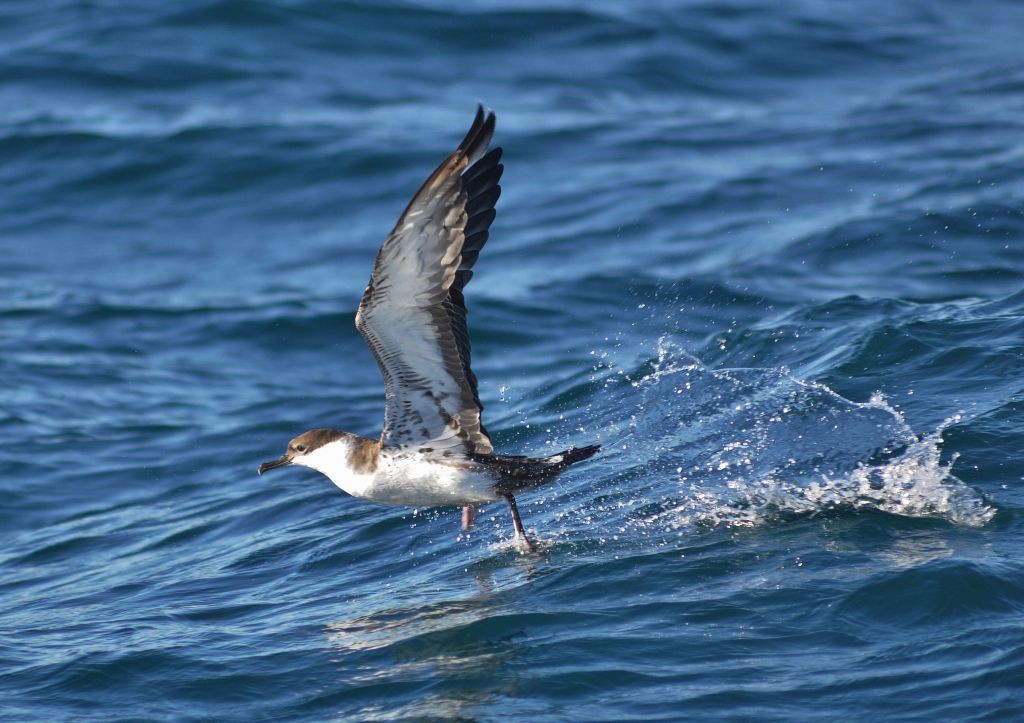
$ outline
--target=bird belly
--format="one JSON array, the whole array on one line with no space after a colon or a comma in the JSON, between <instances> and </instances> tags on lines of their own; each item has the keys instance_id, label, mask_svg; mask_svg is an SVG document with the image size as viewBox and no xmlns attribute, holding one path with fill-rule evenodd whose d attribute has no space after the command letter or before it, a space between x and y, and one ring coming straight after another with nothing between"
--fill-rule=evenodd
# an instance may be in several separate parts
<instances>
[{"instance_id":1,"label":"bird belly","mask_svg":"<svg viewBox=\"0 0 1024 723\"><path fill-rule=\"evenodd\" d=\"M410 506L434 506L483 504L498 499L494 486L494 480L489 473L480 468L455 466L419 458L383 458L370 483L356 496L382 503Z\"/></svg>"}]
</instances>

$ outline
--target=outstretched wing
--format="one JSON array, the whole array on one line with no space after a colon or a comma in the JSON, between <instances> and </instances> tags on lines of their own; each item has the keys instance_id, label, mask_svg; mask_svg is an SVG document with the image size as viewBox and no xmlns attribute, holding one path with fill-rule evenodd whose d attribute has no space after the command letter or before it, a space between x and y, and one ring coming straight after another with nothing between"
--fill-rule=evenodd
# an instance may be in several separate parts
<instances>
[{"instance_id":1,"label":"outstretched wing","mask_svg":"<svg viewBox=\"0 0 1024 723\"><path fill-rule=\"evenodd\" d=\"M499 182L503 169L500 148L486 152L494 131L495 117L480 106L472 126L458 147L432 174L414 196L380 250L356 316L356 325L375 356L385 381L386 407L382 444L390 446L415 446L439 453L448 450L487 455L494 451L481 419L482 408L470 362L470 347L463 291L495 215L494 205L500 194Z\"/></svg>"}]
</instances>

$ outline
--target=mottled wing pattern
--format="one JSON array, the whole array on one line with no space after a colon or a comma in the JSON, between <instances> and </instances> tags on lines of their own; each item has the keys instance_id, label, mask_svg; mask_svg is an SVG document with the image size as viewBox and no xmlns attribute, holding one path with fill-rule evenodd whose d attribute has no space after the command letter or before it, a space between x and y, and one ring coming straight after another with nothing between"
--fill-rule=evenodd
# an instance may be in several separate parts
<instances>
[{"instance_id":1,"label":"mottled wing pattern","mask_svg":"<svg viewBox=\"0 0 1024 723\"><path fill-rule=\"evenodd\" d=\"M486 152L494 130L495 116L479 107L473 125L457 149L433 173L414 196L380 250L356 317L356 325L375 356L385 381L386 407L382 443L388 446L425 448L439 454L454 450L464 453L489 454L494 450L481 420L482 408L470 362L470 347L463 291L495 215L494 205L500 195L501 148Z\"/></svg>"}]
</instances>

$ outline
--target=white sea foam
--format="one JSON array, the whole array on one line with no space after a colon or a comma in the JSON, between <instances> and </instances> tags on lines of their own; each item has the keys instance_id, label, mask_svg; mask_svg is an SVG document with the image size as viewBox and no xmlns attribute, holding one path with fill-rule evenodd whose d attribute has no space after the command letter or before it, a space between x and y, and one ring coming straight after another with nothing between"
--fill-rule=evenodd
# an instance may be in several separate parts
<instances>
[{"instance_id":1,"label":"white sea foam","mask_svg":"<svg viewBox=\"0 0 1024 723\"><path fill-rule=\"evenodd\" d=\"M989 522L997 510L951 471L957 455L942 456L942 431L961 420L953 415L933 431L918 438L901 413L878 394L863 403L848 400L825 385L796 379L785 369L709 369L666 339L661 339L656 358L634 372L606 377L621 389L626 376L635 407L627 425L608 430L619 448L642 467L646 478L674 477L681 496L652 512L636 511L643 524L668 529L695 524L754 526L793 516L865 511L875 511L911 517L943 519L960 525L979 526Z\"/></svg>"}]
</instances>

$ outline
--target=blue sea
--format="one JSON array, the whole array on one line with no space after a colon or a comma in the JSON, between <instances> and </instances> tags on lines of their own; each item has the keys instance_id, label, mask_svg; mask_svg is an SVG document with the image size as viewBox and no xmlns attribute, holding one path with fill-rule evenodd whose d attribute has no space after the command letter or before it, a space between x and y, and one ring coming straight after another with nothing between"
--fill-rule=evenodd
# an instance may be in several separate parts
<instances>
[{"instance_id":1,"label":"blue sea","mask_svg":"<svg viewBox=\"0 0 1024 723\"><path fill-rule=\"evenodd\" d=\"M2 721L403 720L1024 721L1024 4L1015 0L690 0L463 0L264 0L8 0L0 6L0 713ZM466 296L486 425L501 453L540 455L596 441L604 450L518 502L539 553L519 549L504 504L482 508L473 535L459 535L459 510L384 507L350 498L310 469L255 473L303 429L327 425L375 437L384 418L380 373L352 322L377 250L415 189L466 133L479 102L494 109L506 167L498 215Z\"/></svg>"}]
</instances>

